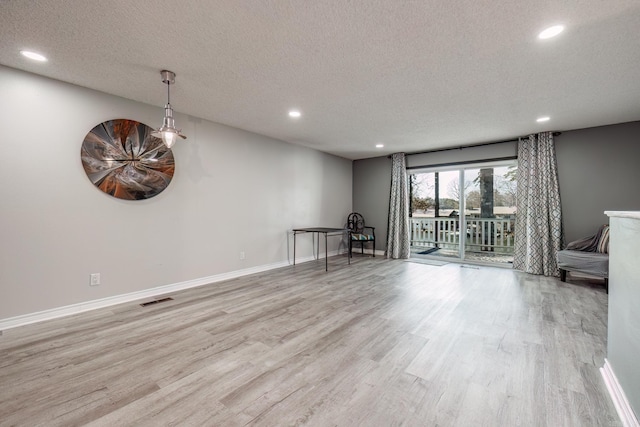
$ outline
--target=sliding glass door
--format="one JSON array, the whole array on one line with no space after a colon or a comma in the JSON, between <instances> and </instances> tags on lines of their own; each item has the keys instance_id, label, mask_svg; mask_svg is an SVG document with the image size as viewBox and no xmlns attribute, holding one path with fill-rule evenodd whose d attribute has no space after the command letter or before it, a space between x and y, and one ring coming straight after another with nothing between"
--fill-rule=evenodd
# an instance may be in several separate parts
<instances>
[{"instance_id":1,"label":"sliding glass door","mask_svg":"<svg viewBox=\"0 0 640 427\"><path fill-rule=\"evenodd\" d=\"M412 256L420 258L425 257L436 257L487 263L496 263L507 264L513 261L513 245L515 225L516 165L515 161L493 163L415 170L410 172L411 204L410 215Z\"/></svg>"}]
</instances>

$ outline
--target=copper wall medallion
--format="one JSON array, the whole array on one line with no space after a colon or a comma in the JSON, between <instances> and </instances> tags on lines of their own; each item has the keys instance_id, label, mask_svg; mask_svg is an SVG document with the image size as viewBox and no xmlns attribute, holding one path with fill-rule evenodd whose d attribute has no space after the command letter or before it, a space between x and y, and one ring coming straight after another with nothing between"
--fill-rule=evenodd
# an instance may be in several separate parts
<instances>
[{"instance_id":1,"label":"copper wall medallion","mask_svg":"<svg viewBox=\"0 0 640 427\"><path fill-rule=\"evenodd\" d=\"M175 167L172 151L164 145L160 139L151 136L153 129L144 124L132 120L122 119L116 119L101 123L92 129L84 139L81 150L81 158L85 172L93 184L105 193L121 199L132 200L148 199L155 196L161 192L168 186L172 179Z\"/></svg>"}]
</instances>

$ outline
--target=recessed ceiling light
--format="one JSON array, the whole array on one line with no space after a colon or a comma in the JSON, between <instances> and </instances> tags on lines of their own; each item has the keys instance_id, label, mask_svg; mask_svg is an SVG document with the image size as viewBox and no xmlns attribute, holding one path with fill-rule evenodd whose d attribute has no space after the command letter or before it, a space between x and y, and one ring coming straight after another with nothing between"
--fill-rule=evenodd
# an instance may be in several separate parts
<instances>
[{"instance_id":1,"label":"recessed ceiling light","mask_svg":"<svg viewBox=\"0 0 640 427\"><path fill-rule=\"evenodd\" d=\"M538 38L541 39L548 39L556 36L561 33L564 29L564 25L556 25L548 28L539 33Z\"/></svg>"},{"instance_id":2,"label":"recessed ceiling light","mask_svg":"<svg viewBox=\"0 0 640 427\"><path fill-rule=\"evenodd\" d=\"M376 144L376 148L382 148L385 146L382 144Z\"/></svg>"},{"instance_id":3,"label":"recessed ceiling light","mask_svg":"<svg viewBox=\"0 0 640 427\"><path fill-rule=\"evenodd\" d=\"M28 58L37 61L44 62L48 61L46 57L38 53L30 51L24 50L20 51L20 53L24 56Z\"/></svg>"},{"instance_id":4,"label":"recessed ceiling light","mask_svg":"<svg viewBox=\"0 0 640 427\"><path fill-rule=\"evenodd\" d=\"M542 117L541 117L536 120L536 121L540 123L541 122L545 122L550 120L550 117L546 116Z\"/></svg>"},{"instance_id":5,"label":"recessed ceiling light","mask_svg":"<svg viewBox=\"0 0 640 427\"><path fill-rule=\"evenodd\" d=\"M298 111L296 110L292 110L288 113L290 117L295 118L299 118L301 115L302 114Z\"/></svg>"}]
</instances>

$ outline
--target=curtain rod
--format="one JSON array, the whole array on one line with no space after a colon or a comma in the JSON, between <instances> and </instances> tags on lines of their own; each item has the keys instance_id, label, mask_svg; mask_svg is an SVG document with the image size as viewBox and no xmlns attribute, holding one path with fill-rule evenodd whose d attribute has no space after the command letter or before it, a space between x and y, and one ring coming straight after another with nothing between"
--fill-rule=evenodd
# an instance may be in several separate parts
<instances>
[{"instance_id":1,"label":"curtain rod","mask_svg":"<svg viewBox=\"0 0 640 427\"><path fill-rule=\"evenodd\" d=\"M439 149L415 152L405 153L405 155L410 155L427 154L439 152L455 150L459 150L467 148L472 148L512 142L517 142L521 138L525 138L529 136L530 135L519 137L515 139L491 142L476 144L466 145L455 147L450 147ZM553 136L558 136L562 134L562 132L552 132ZM391 158L390 154L387 158Z\"/></svg>"},{"instance_id":2,"label":"curtain rod","mask_svg":"<svg viewBox=\"0 0 640 427\"><path fill-rule=\"evenodd\" d=\"M517 160L516 156L511 157L504 157L484 159L480 161L475 160L473 161L467 161L446 163L436 164L431 164L427 166L416 166L406 167L406 171L424 169L429 168L429 169L445 167L457 166L461 166L473 164L484 163L507 161Z\"/></svg>"}]
</instances>

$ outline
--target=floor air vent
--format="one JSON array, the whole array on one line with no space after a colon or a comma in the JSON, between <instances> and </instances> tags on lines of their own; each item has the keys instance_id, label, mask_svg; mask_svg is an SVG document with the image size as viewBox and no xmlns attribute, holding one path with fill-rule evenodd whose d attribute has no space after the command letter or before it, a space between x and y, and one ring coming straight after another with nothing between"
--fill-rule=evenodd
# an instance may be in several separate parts
<instances>
[{"instance_id":1,"label":"floor air vent","mask_svg":"<svg viewBox=\"0 0 640 427\"><path fill-rule=\"evenodd\" d=\"M166 298L157 299L155 300L139 304L143 307L144 307L168 301L172 301L174 299L170 297L166 297Z\"/></svg>"}]
</instances>

